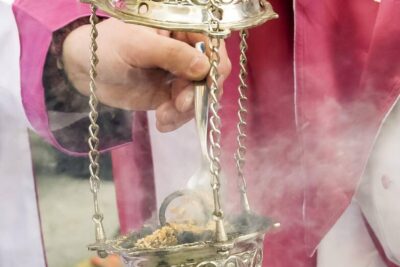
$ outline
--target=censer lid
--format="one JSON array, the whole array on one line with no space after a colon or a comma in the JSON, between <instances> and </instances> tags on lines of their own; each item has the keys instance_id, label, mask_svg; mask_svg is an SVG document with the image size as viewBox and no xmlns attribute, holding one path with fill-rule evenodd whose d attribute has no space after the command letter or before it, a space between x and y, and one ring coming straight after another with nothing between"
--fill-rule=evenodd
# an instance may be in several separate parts
<instances>
[{"instance_id":1,"label":"censer lid","mask_svg":"<svg viewBox=\"0 0 400 267\"><path fill-rule=\"evenodd\" d=\"M111 16L115 17L126 22L169 30L209 33L209 25L208 23L210 18L208 5L208 1L214 1L218 3L220 10L216 11L219 14L220 20L221 35L227 35L232 31L251 28L279 16L273 10L271 5L265 0L82 0L82 2L92 3Z\"/></svg>"}]
</instances>

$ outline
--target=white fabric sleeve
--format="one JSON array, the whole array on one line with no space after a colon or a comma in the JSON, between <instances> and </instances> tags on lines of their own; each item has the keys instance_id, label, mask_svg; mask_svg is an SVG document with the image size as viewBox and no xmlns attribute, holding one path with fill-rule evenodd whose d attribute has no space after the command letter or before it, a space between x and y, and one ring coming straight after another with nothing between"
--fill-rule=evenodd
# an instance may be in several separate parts
<instances>
[{"instance_id":1,"label":"white fabric sleeve","mask_svg":"<svg viewBox=\"0 0 400 267\"><path fill-rule=\"evenodd\" d=\"M333 227L323 239L318 247L317 254L317 267L386 267L386 265L381 258L369 234L362 216L359 206L353 201Z\"/></svg>"},{"instance_id":2,"label":"white fabric sleeve","mask_svg":"<svg viewBox=\"0 0 400 267\"><path fill-rule=\"evenodd\" d=\"M400 265L400 102L398 102L388 116L383 125L381 131L371 155L367 168L358 190L356 198L362 210L365 217L381 244L388 259L396 264Z\"/></svg>"},{"instance_id":3,"label":"white fabric sleeve","mask_svg":"<svg viewBox=\"0 0 400 267\"><path fill-rule=\"evenodd\" d=\"M23 109L20 91L19 62L19 42L17 28L10 1L0 0L0 128L0 246L0 266L21 267L29 266L44 267L45 261L41 236L38 208L36 198L35 185L33 176L30 150L27 127L28 123Z\"/></svg>"}]
</instances>

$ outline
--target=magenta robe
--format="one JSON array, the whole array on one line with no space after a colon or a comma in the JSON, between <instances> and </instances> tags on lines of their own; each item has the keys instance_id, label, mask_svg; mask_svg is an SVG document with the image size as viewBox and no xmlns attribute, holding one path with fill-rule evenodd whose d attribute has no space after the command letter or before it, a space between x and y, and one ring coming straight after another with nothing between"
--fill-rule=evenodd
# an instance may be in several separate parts
<instances>
[{"instance_id":1,"label":"magenta robe","mask_svg":"<svg viewBox=\"0 0 400 267\"><path fill-rule=\"evenodd\" d=\"M249 57L251 78L251 122L250 129L253 146L252 158L255 164L247 170L254 180L250 184L253 203L262 202L262 212L277 218L282 222L282 229L269 236L266 243L266 265L275 267L298 266L313 266L312 260L306 260L315 250L322 238L333 225L349 204L364 169L382 121L398 96L400 87L400 65L395 63L400 57L400 12L400 1L384 1L380 4L370 1L326 1L296 1L293 22L292 5L287 1L271 1L281 18L251 32ZM233 111L226 111L226 120L233 120ZM262 182L263 186L252 186ZM238 48L231 46L231 51Z\"/></svg>"},{"instance_id":2,"label":"magenta robe","mask_svg":"<svg viewBox=\"0 0 400 267\"><path fill-rule=\"evenodd\" d=\"M280 229L268 235L265 245L265 266L276 267L302 267L315 266L315 260L311 256L322 238L337 220L349 204L366 164L383 119L399 95L400 85L400 0L383 0L381 4L368 0L341 1L329 0L312 1L308 0L297 0L294 4L294 14L292 1L272 0L272 4L281 18L250 31L249 45L250 95L249 139L250 145L249 162L247 169L249 182L250 200L255 210L278 220L283 224ZM87 7L74 1L20 1L15 2L15 15L20 26L22 47L21 66L22 92L27 115L33 125L40 134L62 150L72 152L71 148L60 145L50 130L43 97L42 68L52 32L78 17L88 15ZM154 190L146 120L137 115L133 130L135 142L112 151L121 225L123 232L136 227L149 216L154 205ZM229 176L234 178L231 155L235 147L234 130L236 119L236 93L238 66L234 64L233 72L225 86L222 112L225 154L224 163ZM227 43L233 64L238 62L238 35L233 35ZM23 32L35 32L34 36Z\"/></svg>"}]
</instances>

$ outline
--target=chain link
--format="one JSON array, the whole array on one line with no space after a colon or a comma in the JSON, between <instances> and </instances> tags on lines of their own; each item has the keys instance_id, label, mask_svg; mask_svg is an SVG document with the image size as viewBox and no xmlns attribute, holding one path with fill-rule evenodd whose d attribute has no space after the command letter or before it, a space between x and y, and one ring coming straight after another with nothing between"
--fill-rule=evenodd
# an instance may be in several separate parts
<instances>
[{"instance_id":1,"label":"chain link","mask_svg":"<svg viewBox=\"0 0 400 267\"><path fill-rule=\"evenodd\" d=\"M90 122L88 144L90 150L88 154L90 162L89 166L90 178L90 188L93 196L94 212L92 219L95 225L96 243L100 243L105 242L106 237L102 223L103 219L103 215L100 210L98 199L98 193L100 189L100 185L99 168L100 170L99 161L99 140L98 136L99 132L99 125L97 124L98 114L97 108L98 104L98 100L95 93L96 91L96 85L95 80L97 75L96 68L98 62L98 58L96 54L97 50L97 44L96 40L98 33L96 26L98 19L96 13L97 7L92 4L91 7L91 14L90 18L91 32L90 36L91 40L90 50L91 54L90 61L90 71L89 73L90 77L89 90L90 88L89 105L90 109L89 116Z\"/></svg>"},{"instance_id":2,"label":"chain link","mask_svg":"<svg viewBox=\"0 0 400 267\"><path fill-rule=\"evenodd\" d=\"M248 30L242 30L239 35L241 40L240 45L240 71L239 76L240 84L238 87L239 97L238 104L239 108L238 112L237 135L237 142L238 146L235 154L235 158L238 176L238 185L241 195L241 201L244 211L250 212L250 207L247 195L247 187L246 180L244 174L245 157L247 150L245 142L247 137L246 133L247 123L247 113L248 113L246 105L248 99L246 95L248 87L247 80L248 75L247 66L247 61L246 52L248 48L247 40L248 34Z\"/></svg>"},{"instance_id":3,"label":"chain link","mask_svg":"<svg viewBox=\"0 0 400 267\"><path fill-rule=\"evenodd\" d=\"M221 42L220 37L213 35L220 33L220 16L222 16L220 9L215 1L216 0L209 0L208 7L209 19L209 32L210 64L211 66L209 76L211 81L210 86L210 94L211 98L210 109L210 117L209 121L210 125L209 137L210 143L209 149L210 159L210 170L212 178L211 184L213 192L214 204L214 210L213 215L216 222L216 242L223 242L227 240L227 237L223 223L223 213L220 200L220 178L221 166L220 162L221 148L221 119L218 113L220 107L219 100L220 89L218 84L219 74L218 67L220 63L220 55L219 51Z\"/></svg>"}]
</instances>

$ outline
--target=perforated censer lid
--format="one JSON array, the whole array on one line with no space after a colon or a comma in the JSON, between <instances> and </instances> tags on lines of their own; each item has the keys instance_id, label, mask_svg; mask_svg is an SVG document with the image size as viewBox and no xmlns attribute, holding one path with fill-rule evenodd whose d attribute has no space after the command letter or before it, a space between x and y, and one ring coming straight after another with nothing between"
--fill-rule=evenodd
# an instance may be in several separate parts
<instances>
[{"instance_id":1,"label":"perforated censer lid","mask_svg":"<svg viewBox=\"0 0 400 267\"><path fill-rule=\"evenodd\" d=\"M168 30L187 31L209 33L209 22L210 18L207 0L82 0L82 2L91 3L95 5L106 13L128 23L154 27ZM214 0L218 5L221 10L217 10L220 20L220 35L225 36L234 31L254 27L278 16L273 10L271 4L264 0Z\"/></svg>"}]
</instances>

